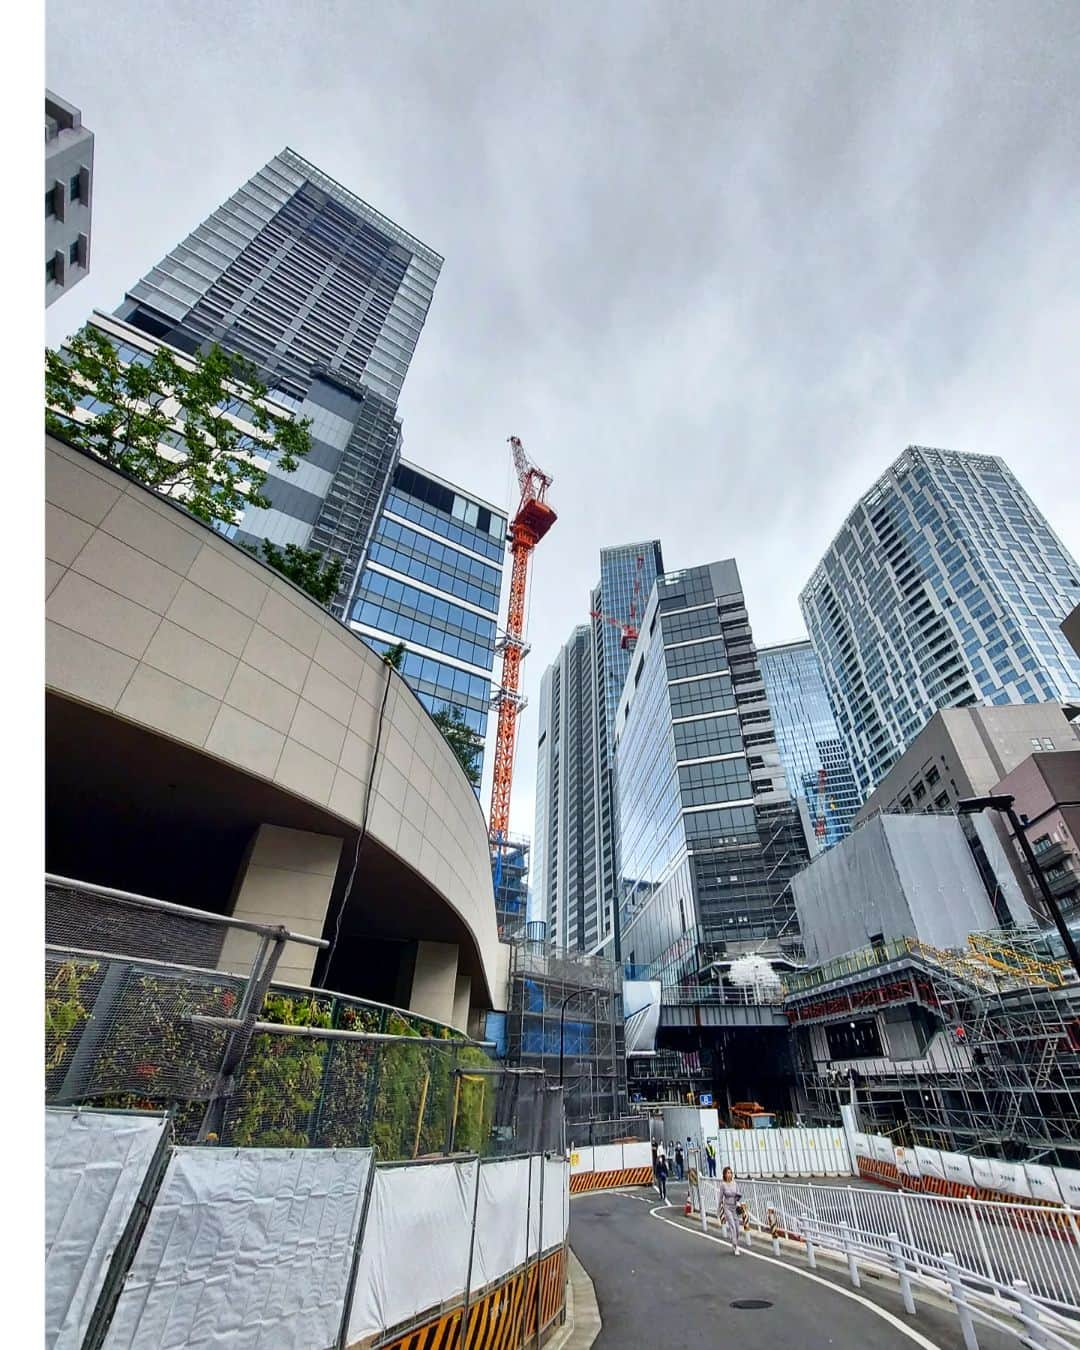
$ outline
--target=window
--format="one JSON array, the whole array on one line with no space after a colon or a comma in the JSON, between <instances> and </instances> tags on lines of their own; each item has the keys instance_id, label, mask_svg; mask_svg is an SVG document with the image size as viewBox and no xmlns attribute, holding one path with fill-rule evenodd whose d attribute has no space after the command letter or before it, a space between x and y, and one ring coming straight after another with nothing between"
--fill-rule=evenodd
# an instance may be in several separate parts
<instances>
[{"instance_id":1,"label":"window","mask_svg":"<svg viewBox=\"0 0 1080 1350\"><path fill-rule=\"evenodd\" d=\"M51 257L46 260L45 267L45 277L47 282L56 282L56 266L55 257Z\"/></svg>"},{"instance_id":2,"label":"window","mask_svg":"<svg viewBox=\"0 0 1080 1350\"><path fill-rule=\"evenodd\" d=\"M914 799L917 801L922 801L926 794L926 787L920 782L914 785L913 789Z\"/></svg>"},{"instance_id":3,"label":"window","mask_svg":"<svg viewBox=\"0 0 1080 1350\"><path fill-rule=\"evenodd\" d=\"M79 259L79 248L78 241L76 240L69 245L69 262L73 265L78 265Z\"/></svg>"},{"instance_id":4,"label":"window","mask_svg":"<svg viewBox=\"0 0 1080 1350\"><path fill-rule=\"evenodd\" d=\"M933 787L939 781L940 775L936 766L931 766L926 773L926 781L928 786Z\"/></svg>"},{"instance_id":5,"label":"window","mask_svg":"<svg viewBox=\"0 0 1080 1350\"><path fill-rule=\"evenodd\" d=\"M905 812L910 812L912 809L912 801L910 797L906 796L900 799L900 803L901 809Z\"/></svg>"},{"instance_id":6,"label":"window","mask_svg":"<svg viewBox=\"0 0 1080 1350\"><path fill-rule=\"evenodd\" d=\"M1038 751L1042 748L1041 746L1040 739L1036 737L1032 737L1030 741L1033 750Z\"/></svg>"},{"instance_id":7,"label":"window","mask_svg":"<svg viewBox=\"0 0 1080 1350\"><path fill-rule=\"evenodd\" d=\"M946 810L949 804L948 794L944 792L934 799L934 805L937 810Z\"/></svg>"},{"instance_id":8,"label":"window","mask_svg":"<svg viewBox=\"0 0 1080 1350\"><path fill-rule=\"evenodd\" d=\"M1044 737L1042 740L1042 750L1051 751L1055 748L1052 738L1048 737Z\"/></svg>"},{"instance_id":9,"label":"window","mask_svg":"<svg viewBox=\"0 0 1080 1350\"><path fill-rule=\"evenodd\" d=\"M80 185L80 175L77 173L71 177L69 185L69 201L74 202L81 200Z\"/></svg>"},{"instance_id":10,"label":"window","mask_svg":"<svg viewBox=\"0 0 1080 1350\"><path fill-rule=\"evenodd\" d=\"M53 188L48 188L45 193L45 215L46 219L51 218L55 216L55 202Z\"/></svg>"}]
</instances>

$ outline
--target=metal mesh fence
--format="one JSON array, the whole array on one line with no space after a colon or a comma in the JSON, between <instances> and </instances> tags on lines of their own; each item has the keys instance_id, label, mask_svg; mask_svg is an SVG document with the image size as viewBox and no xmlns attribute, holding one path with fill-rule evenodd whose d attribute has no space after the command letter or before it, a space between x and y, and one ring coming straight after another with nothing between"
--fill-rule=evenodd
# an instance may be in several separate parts
<instances>
[{"instance_id":1,"label":"metal mesh fence","mask_svg":"<svg viewBox=\"0 0 1080 1350\"><path fill-rule=\"evenodd\" d=\"M568 1138L579 1144L598 1145L635 1141L648 1141L650 1137L650 1120L644 1114L603 1120L567 1121Z\"/></svg>"},{"instance_id":2,"label":"metal mesh fence","mask_svg":"<svg viewBox=\"0 0 1080 1350\"><path fill-rule=\"evenodd\" d=\"M414 1013L326 992L270 983L269 934L230 928L229 921L70 884L46 886L46 1096L48 1103L173 1110L177 1139L186 1143L209 1137L230 1145L270 1147L374 1147L381 1159L409 1159L459 1151L498 1156L563 1148L562 1095L549 1089L543 1073L497 1067L480 1045L464 1041L448 1027ZM165 948L187 958L214 955L229 971L162 961ZM247 948L246 964L232 959Z\"/></svg>"}]
</instances>

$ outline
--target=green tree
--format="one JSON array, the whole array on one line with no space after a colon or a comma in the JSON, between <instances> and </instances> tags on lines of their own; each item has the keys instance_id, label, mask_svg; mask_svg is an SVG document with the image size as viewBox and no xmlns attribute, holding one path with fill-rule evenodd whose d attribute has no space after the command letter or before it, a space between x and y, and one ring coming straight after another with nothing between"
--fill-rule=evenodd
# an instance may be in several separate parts
<instances>
[{"instance_id":1,"label":"green tree","mask_svg":"<svg viewBox=\"0 0 1080 1350\"><path fill-rule=\"evenodd\" d=\"M297 585L324 606L329 605L339 589L343 566L341 559L327 562L320 551L304 549L294 544L286 544L283 550L265 538L259 545L244 545L250 552Z\"/></svg>"},{"instance_id":2,"label":"green tree","mask_svg":"<svg viewBox=\"0 0 1080 1350\"><path fill-rule=\"evenodd\" d=\"M480 782L480 774L476 761L477 754L480 748L480 742L467 723L460 709L447 704L431 715L462 767L470 783L474 786L478 786Z\"/></svg>"},{"instance_id":3,"label":"green tree","mask_svg":"<svg viewBox=\"0 0 1080 1350\"><path fill-rule=\"evenodd\" d=\"M282 472L291 472L310 448L309 421L273 414L262 402L268 393L249 364L215 346L193 356L191 368L179 362L168 348L162 347L145 363L124 364L113 342L99 329L90 325L71 338L62 351L45 351L46 431L96 455L161 494L176 499L201 520L233 522L245 506L270 506L260 491L268 475L249 458L253 452L273 460ZM246 433L225 414L244 405L244 416L256 429ZM95 400L85 421L74 418L75 407L89 395Z\"/></svg>"},{"instance_id":4,"label":"green tree","mask_svg":"<svg viewBox=\"0 0 1080 1350\"><path fill-rule=\"evenodd\" d=\"M407 652L406 644L402 641L400 641L387 649L383 657L385 663L397 671L401 671L404 659Z\"/></svg>"}]
</instances>

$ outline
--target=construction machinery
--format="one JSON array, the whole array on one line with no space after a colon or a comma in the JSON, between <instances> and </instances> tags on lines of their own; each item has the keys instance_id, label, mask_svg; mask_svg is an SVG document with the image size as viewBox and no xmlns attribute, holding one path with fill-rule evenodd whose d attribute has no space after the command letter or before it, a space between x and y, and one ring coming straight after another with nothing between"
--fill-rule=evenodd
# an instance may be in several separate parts
<instances>
[{"instance_id":1,"label":"construction machinery","mask_svg":"<svg viewBox=\"0 0 1080 1350\"><path fill-rule=\"evenodd\" d=\"M511 580L506 626L497 648L502 654L501 683L491 701L498 711L497 731L489 825L496 888L500 884L504 850L507 846L517 719L526 702L519 692L521 663L528 650L524 637L526 599L529 561L533 550L558 518L545 498L552 479L529 460L519 437L511 436L509 440L521 494L519 506L509 526L509 544L512 561Z\"/></svg>"},{"instance_id":2,"label":"construction machinery","mask_svg":"<svg viewBox=\"0 0 1080 1350\"><path fill-rule=\"evenodd\" d=\"M773 1128L775 1123L775 1113L768 1112L757 1102L744 1102L735 1102L731 1108L731 1127L737 1129L760 1129Z\"/></svg>"}]
</instances>

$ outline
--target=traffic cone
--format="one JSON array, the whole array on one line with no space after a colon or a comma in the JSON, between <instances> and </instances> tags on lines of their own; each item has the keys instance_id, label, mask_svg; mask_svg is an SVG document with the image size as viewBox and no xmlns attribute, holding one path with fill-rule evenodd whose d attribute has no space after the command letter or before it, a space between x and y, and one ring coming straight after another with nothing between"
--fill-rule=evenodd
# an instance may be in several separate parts
<instances>
[{"instance_id":1,"label":"traffic cone","mask_svg":"<svg viewBox=\"0 0 1080 1350\"><path fill-rule=\"evenodd\" d=\"M684 1215L688 1217L692 1215L693 1209L689 1196L686 1200L684 1208Z\"/></svg>"}]
</instances>

